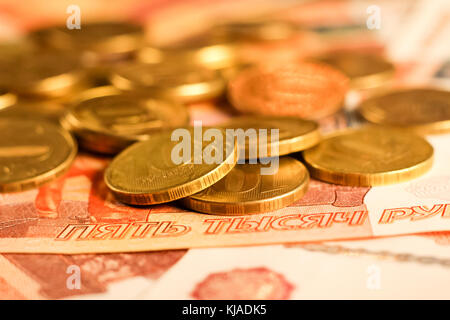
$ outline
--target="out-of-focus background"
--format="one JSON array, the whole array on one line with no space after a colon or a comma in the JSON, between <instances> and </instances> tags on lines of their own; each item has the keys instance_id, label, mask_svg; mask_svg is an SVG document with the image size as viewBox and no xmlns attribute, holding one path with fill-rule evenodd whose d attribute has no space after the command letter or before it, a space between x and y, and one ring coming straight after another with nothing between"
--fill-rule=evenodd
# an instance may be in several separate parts
<instances>
[{"instance_id":1,"label":"out-of-focus background","mask_svg":"<svg viewBox=\"0 0 450 320\"><path fill-rule=\"evenodd\" d=\"M54 1L13 1L1 0L0 5L0 39L12 40L24 35L27 31L48 25L64 23L70 15L66 9L71 5L78 5L81 11L81 23L96 20L130 20L145 24L148 42L157 45L164 45L205 31L215 24L253 19L287 20L296 24L303 30L311 31L323 40L320 44L328 49L363 48L385 51L389 58L406 68L421 61L423 66L408 76L408 82L421 82L428 75L438 70L444 60L450 56L450 47L448 43L450 31L450 3L445 0L426 1L422 0L379 0L375 1L355 0L296 1L292 0L275 1L271 0L170 0L89 1L85 0L71 1L62 0ZM381 19L379 24L373 23L378 14ZM305 50L311 50L309 45Z\"/></svg>"}]
</instances>

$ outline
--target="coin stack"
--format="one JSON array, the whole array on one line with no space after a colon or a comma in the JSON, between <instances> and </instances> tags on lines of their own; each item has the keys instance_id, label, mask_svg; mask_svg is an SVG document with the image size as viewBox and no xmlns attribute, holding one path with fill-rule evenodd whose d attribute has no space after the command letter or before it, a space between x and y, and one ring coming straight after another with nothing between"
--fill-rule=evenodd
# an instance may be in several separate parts
<instances>
[{"instance_id":1,"label":"coin stack","mask_svg":"<svg viewBox=\"0 0 450 320\"><path fill-rule=\"evenodd\" d=\"M420 135L450 131L450 92L430 88L406 88L372 96L362 102L357 111L369 124L322 137L318 120L334 114L344 107L348 92L384 86L394 75L394 66L383 57L360 52L325 52L304 58L294 46L289 46L289 61L285 61L286 46L279 47L280 41L294 41L305 34L290 24L277 21L250 21L217 26L208 33L179 43L161 46L146 43L143 27L127 22L98 22L83 25L81 29L71 30L58 26L32 31L23 43L5 44L0 47L0 192L14 192L35 188L58 177L68 170L77 153L77 142L83 150L113 158L104 174L105 183L118 200L128 205L152 205L179 200L178 205L203 213L222 215L254 214L281 209L301 199L307 191L310 177L330 183L354 186L378 186L410 180L426 172L432 165L433 147ZM239 114L214 127L202 128L190 125L188 105L200 101L213 101L226 98ZM249 42L253 48L272 48L271 57L282 56L269 62L266 55L248 55Z\"/></svg>"}]
</instances>

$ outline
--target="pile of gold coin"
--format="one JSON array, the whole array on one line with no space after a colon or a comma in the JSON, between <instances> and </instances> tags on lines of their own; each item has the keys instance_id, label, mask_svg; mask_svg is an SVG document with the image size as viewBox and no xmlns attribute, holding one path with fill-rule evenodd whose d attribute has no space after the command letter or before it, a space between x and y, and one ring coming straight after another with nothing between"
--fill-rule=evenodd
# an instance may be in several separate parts
<instances>
[{"instance_id":1,"label":"pile of gold coin","mask_svg":"<svg viewBox=\"0 0 450 320\"><path fill-rule=\"evenodd\" d=\"M310 177L329 183L356 186L376 186L402 182L419 177L432 167L434 148L420 135L450 131L450 92L431 88L414 88L394 89L365 99L356 110L369 124L322 136L320 121L344 108L347 90L368 89L386 84L394 75L394 66L385 57L359 52L323 53L307 60L264 65L264 57L259 61L241 57L243 43L264 44L295 38L300 31L291 24L278 21L246 21L219 25L203 35L177 43L161 45L146 42L143 27L128 22L94 22L72 31L60 25L32 31L24 42L0 45L0 192L16 192L38 187L55 179L67 172L79 149L112 158L104 174L105 184L119 201L131 205L151 205L169 202L203 213L222 215L254 214L277 210L295 203L307 193ZM203 128L191 123L189 109L191 103L227 101L243 115L231 115L227 121Z\"/></svg>"}]
</instances>

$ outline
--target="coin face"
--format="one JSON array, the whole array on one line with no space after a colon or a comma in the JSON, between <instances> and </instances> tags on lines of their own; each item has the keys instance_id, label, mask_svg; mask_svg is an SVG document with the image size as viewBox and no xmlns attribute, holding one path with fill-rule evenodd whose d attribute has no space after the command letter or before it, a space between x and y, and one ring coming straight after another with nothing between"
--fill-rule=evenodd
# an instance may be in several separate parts
<instances>
[{"instance_id":1,"label":"coin face","mask_svg":"<svg viewBox=\"0 0 450 320\"><path fill-rule=\"evenodd\" d=\"M225 83L219 72L212 70L202 68L190 67L164 63L154 65L133 63L120 66L116 68L111 77L111 81L113 85L122 90L137 90L150 92L158 96L165 97L182 102L189 102L212 99L222 94L225 88Z\"/></svg>"},{"instance_id":2,"label":"coin face","mask_svg":"<svg viewBox=\"0 0 450 320\"><path fill-rule=\"evenodd\" d=\"M187 126L189 121L187 109L183 106L170 101L147 98L133 94L123 93L113 87L106 86L92 89L84 92L78 102L74 104L66 115L63 122L70 129L74 131L80 139L80 143L87 148L98 152L109 153L117 153L133 142L147 139L150 134L158 130Z\"/></svg>"},{"instance_id":3,"label":"coin face","mask_svg":"<svg viewBox=\"0 0 450 320\"><path fill-rule=\"evenodd\" d=\"M348 78L339 71L329 66L312 63L288 63L283 65L261 66L247 69L243 71L229 82L228 89L229 98L233 106L241 112L267 115L292 116L309 119L317 119L333 113L342 107L344 98L347 91Z\"/></svg>"},{"instance_id":4,"label":"coin face","mask_svg":"<svg viewBox=\"0 0 450 320\"><path fill-rule=\"evenodd\" d=\"M212 144L196 137L193 129L185 129L186 136L183 141L171 141L172 131L152 134L147 141L138 143L126 149L115 158L105 172L105 182L117 199L125 203L137 205L148 205L172 201L198 192L210 186L222 178L234 167L237 160L236 153L237 148L233 141L223 139L223 144ZM217 162L205 157L206 153L218 155ZM183 159L174 159L182 153ZM225 132L218 130L221 135L225 138ZM183 145L186 149L180 151L179 147ZM199 158L201 153L203 158Z\"/></svg>"},{"instance_id":5,"label":"coin face","mask_svg":"<svg viewBox=\"0 0 450 320\"><path fill-rule=\"evenodd\" d=\"M77 150L76 143L70 134L61 128L49 122L29 119L7 118L0 119L0 192L12 192L21 191L36 187L52 180L66 172L76 155Z\"/></svg>"},{"instance_id":6,"label":"coin face","mask_svg":"<svg viewBox=\"0 0 450 320\"><path fill-rule=\"evenodd\" d=\"M289 205L302 197L305 193L307 189L309 181L309 173L301 162L291 157L281 157L279 160L279 169L272 175L261 175L261 169L268 166L264 164L237 164L225 177L215 184L208 188L202 191L182 200L183 204L194 210L206 213L215 214L234 215L253 214L277 210Z\"/></svg>"},{"instance_id":7,"label":"coin face","mask_svg":"<svg viewBox=\"0 0 450 320\"><path fill-rule=\"evenodd\" d=\"M24 95L28 95L50 97L58 97L66 94L76 86L83 80L82 73L80 70L80 61L78 57L72 55L55 52L42 52L29 55L20 54L5 60L0 60L0 70L2 75L0 78L0 85L13 91Z\"/></svg>"},{"instance_id":8,"label":"coin face","mask_svg":"<svg viewBox=\"0 0 450 320\"><path fill-rule=\"evenodd\" d=\"M380 96L369 98L360 105L359 110L360 114L367 120L373 123L401 128L410 129L418 133L423 134L446 132L450 131L450 92L428 88L418 88L414 89L396 91Z\"/></svg>"},{"instance_id":9,"label":"coin face","mask_svg":"<svg viewBox=\"0 0 450 320\"><path fill-rule=\"evenodd\" d=\"M359 186L371 186L391 184L406 181L421 175L431 168L433 157L433 148L425 139L410 133L386 128L368 127L363 129L350 130L330 137L324 140L316 146L303 152L304 158L312 177L328 182L337 184Z\"/></svg>"},{"instance_id":10,"label":"coin face","mask_svg":"<svg viewBox=\"0 0 450 320\"><path fill-rule=\"evenodd\" d=\"M301 151L309 148L319 143L320 139L319 127L316 122L292 117L260 116L243 116L233 118L229 121L221 126L222 128L233 129L243 129L242 135L245 139L245 142L240 144L241 153L246 159L263 156L261 157L268 157L279 156ZM272 135L273 130L278 130L278 138ZM253 148L255 156L251 156L250 148ZM243 136L247 134L248 137Z\"/></svg>"},{"instance_id":11,"label":"coin face","mask_svg":"<svg viewBox=\"0 0 450 320\"><path fill-rule=\"evenodd\" d=\"M393 77L395 72L394 65L383 57L379 55L367 53L355 52L334 52L318 58L318 60L331 66L341 71L350 78L350 87L357 89L371 88L380 86L384 84Z\"/></svg>"}]
</instances>

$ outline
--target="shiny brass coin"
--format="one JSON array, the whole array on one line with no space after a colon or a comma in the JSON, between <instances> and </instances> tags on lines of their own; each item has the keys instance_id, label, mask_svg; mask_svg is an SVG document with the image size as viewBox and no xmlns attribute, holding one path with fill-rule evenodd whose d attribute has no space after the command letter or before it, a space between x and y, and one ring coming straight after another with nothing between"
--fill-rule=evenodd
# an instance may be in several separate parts
<instances>
[{"instance_id":1,"label":"shiny brass coin","mask_svg":"<svg viewBox=\"0 0 450 320\"><path fill-rule=\"evenodd\" d=\"M57 52L40 52L32 55L20 54L5 60L0 59L0 86L7 88L16 93L24 95L46 97L59 97L65 95L72 90L83 81L83 73L80 68L81 65L78 57Z\"/></svg>"},{"instance_id":2,"label":"shiny brass coin","mask_svg":"<svg viewBox=\"0 0 450 320\"><path fill-rule=\"evenodd\" d=\"M242 142L237 141L240 146L240 158L259 158L279 156L301 151L310 148L318 143L321 138L318 124L315 122L292 117L248 116L234 117L229 121L219 127L230 129L240 129L244 130L240 134ZM278 128L278 137L273 136L272 131Z\"/></svg>"},{"instance_id":3,"label":"shiny brass coin","mask_svg":"<svg viewBox=\"0 0 450 320\"><path fill-rule=\"evenodd\" d=\"M261 175L261 168L267 168L268 165L258 164L237 164L230 173L218 182L210 187L200 192L181 200L184 205L196 211L212 214L227 215L232 215L255 214L264 212L277 210L287 206L300 199L306 193L309 182L309 173L301 162L291 157L283 157L279 159L279 168L274 174L266 175Z\"/></svg>"},{"instance_id":4,"label":"shiny brass coin","mask_svg":"<svg viewBox=\"0 0 450 320\"><path fill-rule=\"evenodd\" d=\"M118 200L128 204L139 205L148 205L167 202L182 198L198 192L210 186L220 180L234 167L237 160L237 145L232 141L223 138L223 145L202 141L196 136L193 129L185 129L182 141L171 141L172 131L163 132L152 134L147 141L137 143L126 149L113 160L105 172L105 180L106 184ZM218 130L221 135L225 138L225 132ZM180 149L180 146L185 146L189 151ZM207 156L219 155L216 159ZM203 158L199 158L202 153Z\"/></svg>"},{"instance_id":5,"label":"shiny brass coin","mask_svg":"<svg viewBox=\"0 0 450 320\"><path fill-rule=\"evenodd\" d=\"M390 92L386 94L370 98L361 103L358 110L365 119L373 123L400 128L412 130L420 134L426 134L448 132L450 131L450 92L446 91L428 88L417 88Z\"/></svg>"},{"instance_id":6,"label":"shiny brass coin","mask_svg":"<svg viewBox=\"0 0 450 320\"><path fill-rule=\"evenodd\" d=\"M367 53L355 52L334 52L316 59L333 67L341 71L350 78L350 87L357 89L367 89L381 86L394 77L395 70L394 65L383 57L379 55Z\"/></svg>"},{"instance_id":7,"label":"shiny brass coin","mask_svg":"<svg viewBox=\"0 0 450 320\"><path fill-rule=\"evenodd\" d=\"M146 47L140 50L137 55L138 60L147 64L154 64L164 62L168 64L174 64L195 65L204 67L210 69L220 70L226 68L233 67L237 62L236 44L222 37L213 37L210 35L202 35L195 38L176 43L169 45L157 47Z\"/></svg>"},{"instance_id":8,"label":"shiny brass coin","mask_svg":"<svg viewBox=\"0 0 450 320\"><path fill-rule=\"evenodd\" d=\"M122 92L111 86L93 88L83 93L71 107L63 119L63 126L75 133L79 139L81 145L90 150L103 153L117 153L136 141L146 140L150 134L158 130L187 126L189 122L188 110L182 105L170 101L147 98L134 94Z\"/></svg>"},{"instance_id":9,"label":"shiny brass coin","mask_svg":"<svg viewBox=\"0 0 450 320\"><path fill-rule=\"evenodd\" d=\"M111 83L119 89L127 91L131 90L144 91L159 97L163 97L185 103L211 99L219 96L225 91L225 82L218 71L201 68L196 68L186 67L175 64L163 64L154 65L142 64L128 64L117 67L111 77Z\"/></svg>"},{"instance_id":10,"label":"shiny brass coin","mask_svg":"<svg viewBox=\"0 0 450 320\"><path fill-rule=\"evenodd\" d=\"M433 161L433 147L424 139L413 134L402 131L384 128L368 127L343 132L329 137L316 146L303 152L304 159L312 177L331 183L355 186L375 186L403 182L418 177L430 169Z\"/></svg>"},{"instance_id":11,"label":"shiny brass coin","mask_svg":"<svg viewBox=\"0 0 450 320\"><path fill-rule=\"evenodd\" d=\"M3 89L0 88L0 110L4 109L11 106L11 105L15 104L17 100L17 96L7 90Z\"/></svg>"},{"instance_id":12,"label":"shiny brass coin","mask_svg":"<svg viewBox=\"0 0 450 320\"><path fill-rule=\"evenodd\" d=\"M83 23L80 29L69 29L65 26L54 26L36 30L30 33L29 37L34 43L53 48L64 50L78 50L84 52L90 52L94 54L99 55L103 58L106 56L127 54L140 48L143 41L144 35L143 28L136 24L124 22L93 22L89 23Z\"/></svg>"},{"instance_id":13,"label":"shiny brass coin","mask_svg":"<svg viewBox=\"0 0 450 320\"><path fill-rule=\"evenodd\" d=\"M76 142L68 132L50 122L28 119L10 118L6 117L0 119L0 192L12 192L21 191L37 187L56 178L66 172L69 168L77 153L77 149Z\"/></svg>"}]
</instances>

